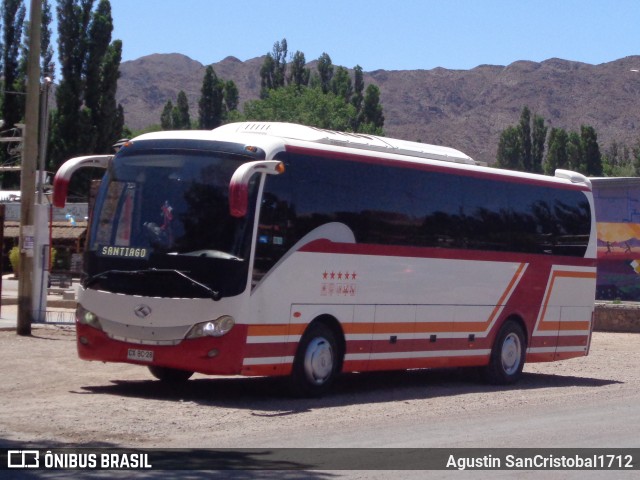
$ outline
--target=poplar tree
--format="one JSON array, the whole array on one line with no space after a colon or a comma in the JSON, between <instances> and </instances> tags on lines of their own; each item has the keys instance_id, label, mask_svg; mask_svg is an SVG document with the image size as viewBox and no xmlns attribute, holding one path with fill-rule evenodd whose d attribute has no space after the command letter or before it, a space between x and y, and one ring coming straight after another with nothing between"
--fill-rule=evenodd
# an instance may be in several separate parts
<instances>
[{"instance_id":1,"label":"poplar tree","mask_svg":"<svg viewBox=\"0 0 640 480\"><path fill-rule=\"evenodd\" d=\"M519 170L527 172L542 173L546 138L548 130L542 117L537 115L532 116L529 108L525 105L522 109L519 121L516 126L509 127L502 132L498 147L497 160L497 167Z\"/></svg>"},{"instance_id":2,"label":"poplar tree","mask_svg":"<svg viewBox=\"0 0 640 480\"><path fill-rule=\"evenodd\" d=\"M310 70L306 66L305 54L300 51L296 51L290 64L290 72L287 81L288 85L294 85L297 87L304 87L309 84L310 74Z\"/></svg>"},{"instance_id":3,"label":"poplar tree","mask_svg":"<svg viewBox=\"0 0 640 480\"><path fill-rule=\"evenodd\" d=\"M54 52L51 43L52 32L51 28L51 24L53 20L53 14L49 0L42 0L42 17L41 40L41 73L43 77L49 77L53 81L55 77L55 65L53 61Z\"/></svg>"},{"instance_id":4,"label":"poplar tree","mask_svg":"<svg viewBox=\"0 0 640 480\"><path fill-rule=\"evenodd\" d=\"M26 9L22 0L2 0L2 24L4 28L2 32L2 62L1 71L4 82L4 86L2 94L2 109L0 116L4 121L6 128L13 128L15 124L20 122L24 113L25 97L19 93L24 91L20 84L24 85L24 80L20 81L19 57Z\"/></svg>"},{"instance_id":5,"label":"poplar tree","mask_svg":"<svg viewBox=\"0 0 640 480\"><path fill-rule=\"evenodd\" d=\"M181 90L178 94L177 99L176 105L172 111L172 124L173 129L180 130L187 130L191 129L191 122L190 117L188 100L185 92Z\"/></svg>"},{"instance_id":6,"label":"poplar tree","mask_svg":"<svg viewBox=\"0 0 640 480\"><path fill-rule=\"evenodd\" d=\"M380 103L380 90L376 85L370 84L366 87L363 103L363 107L362 114L363 122L360 126L359 132L381 135L384 122L384 117L382 107Z\"/></svg>"},{"instance_id":7,"label":"poplar tree","mask_svg":"<svg viewBox=\"0 0 640 480\"><path fill-rule=\"evenodd\" d=\"M545 124L544 118L538 115L534 115L532 135L532 171L536 173L542 173L543 169L542 165L544 157L545 148L545 144L548 128Z\"/></svg>"},{"instance_id":8,"label":"poplar tree","mask_svg":"<svg viewBox=\"0 0 640 480\"><path fill-rule=\"evenodd\" d=\"M511 126L503 130L500 137L498 148L496 167L514 170L521 170L522 167L521 156L522 147L521 142L521 136L519 128L515 126Z\"/></svg>"},{"instance_id":9,"label":"poplar tree","mask_svg":"<svg viewBox=\"0 0 640 480\"><path fill-rule=\"evenodd\" d=\"M163 109L161 116L161 126L162 130L173 130L173 119L172 115L174 106L171 100L168 100Z\"/></svg>"},{"instance_id":10,"label":"poplar tree","mask_svg":"<svg viewBox=\"0 0 640 480\"><path fill-rule=\"evenodd\" d=\"M58 24L58 41L61 77L56 93L57 109L53 116L51 128L50 155L50 169L55 170L64 160L77 155L92 153L110 153L112 144L121 137L124 123L123 110L115 100L123 44L118 40L111 42L113 26L110 1L100 0L94 12L94 0L59 0L57 8Z\"/></svg>"},{"instance_id":11,"label":"poplar tree","mask_svg":"<svg viewBox=\"0 0 640 480\"><path fill-rule=\"evenodd\" d=\"M286 74L286 68L287 64L286 59L288 49L286 38L279 41L275 42L271 53L267 53L260 71L261 81L261 98L266 98L271 90L280 88L285 86Z\"/></svg>"},{"instance_id":12,"label":"poplar tree","mask_svg":"<svg viewBox=\"0 0 640 480\"><path fill-rule=\"evenodd\" d=\"M580 134L581 140L581 144L583 155L583 174L591 176L603 176L602 158L597 139L597 135L594 128L592 126L582 125Z\"/></svg>"},{"instance_id":13,"label":"poplar tree","mask_svg":"<svg viewBox=\"0 0 640 480\"><path fill-rule=\"evenodd\" d=\"M354 90L353 89L353 84L348 71L345 67L338 66L335 73L331 81L331 91L337 96L344 99L346 103L350 103Z\"/></svg>"},{"instance_id":14,"label":"poplar tree","mask_svg":"<svg viewBox=\"0 0 640 480\"><path fill-rule=\"evenodd\" d=\"M351 104L356 108L356 115L354 119L353 128L354 131L358 131L360 123L362 122L362 109L364 97L364 90L365 86L363 68L359 65L354 66L354 91L351 100Z\"/></svg>"},{"instance_id":15,"label":"poplar tree","mask_svg":"<svg viewBox=\"0 0 640 480\"><path fill-rule=\"evenodd\" d=\"M322 55L318 58L317 69L319 75L320 85L322 92L326 94L330 91L331 85L331 81L333 77L333 65L330 56L326 53L322 53Z\"/></svg>"},{"instance_id":16,"label":"poplar tree","mask_svg":"<svg viewBox=\"0 0 640 480\"><path fill-rule=\"evenodd\" d=\"M549 135L549 145L547 157L544 167L544 172L548 175L554 175L556 169L565 169L569 168L569 161L567 155L568 134L563 128L553 128L552 129Z\"/></svg>"},{"instance_id":17,"label":"poplar tree","mask_svg":"<svg viewBox=\"0 0 640 480\"><path fill-rule=\"evenodd\" d=\"M219 80L212 66L208 66L206 69L201 89L201 95L198 106L199 108L199 128L204 129L213 129L221 125L224 115L225 106L224 101L224 93L225 85L223 81Z\"/></svg>"},{"instance_id":18,"label":"poplar tree","mask_svg":"<svg viewBox=\"0 0 640 480\"><path fill-rule=\"evenodd\" d=\"M106 153L110 152L115 141L121 137L124 127L124 108L116 102L117 84L120 74L119 68L122 55L122 44L121 40L115 40L108 46L101 63L100 74L98 80L98 103L95 110L92 110L95 128L97 128L96 151L100 153Z\"/></svg>"},{"instance_id":19,"label":"poplar tree","mask_svg":"<svg viewBox=\"0 0 640 480\"><path fill-rule=\"evenodd\" d=\"M578 172L584 172L583 163L583 155L582 144L580 136L577 132L573 131L567 133L566 152L567 163L565 168Z\"/></svg>"},{"instance_id":20,"label":"poplar tree","mask_svg":"<svg viewBox=\"0 0 640 480\"><path fill-rule=\"evenodd\" d=\"M304 54L298 50L293 56L286 79L287 86L283 87L281 82L287 65L282 61L287 47L286 40L274 44L274 50L266 55L261 70L261 100L247 102L244 107L244 115L236 114L233 118L248 120L267 120L300 123L306 125L337 130L383 135L384 116L380 98L380 90L376 85L370 85L365 89L364 75L361 66L355 66L352 78L348 69L339 66L334 69L330 56L325 52L318 58L316 71L312 72L307 68Z\"/></svg>"},{"instance_id":21,"label":"poplar tree","mask_svg":"<svg viewBox=\"0 0 640 480\"><path fill-rule=\"evenodd\" d=\"M238 107L239 103L239 91L235 83L231 79L225 83L224 88L224 98L227 111L228 112L236 111Z\"/></svg>"},{"instance_id":22,"label":"poplar tree","mask_svg":"<svg viewBox=\"0 0 640 480\"><path fill-rule=\"evenodd\" d=\"M58 24L58 49L60 64L61 80L56 90L56 99L57 109L53 116L51 128L51 140L50 169L55 170L67 158L83 153L91 153L90 149L84 150L83 146L89 139L89 133L87 129L90 125L90 117L83 107L84 93L83 71L88 47L87 31L91 17L91 11L93 0L59 0L57 8Z\"/></svg>"},{"instance_id":23,"label":"poplar tree","mask_svg":"<svg viewBox=\"0 0 640 480\"><path fill-rule=\"evenodd\" d=\"M523 170L527 172L533 172L532 150L531 129L531 113L528 107L524 106L521 113L518 132L520 137L521 153L522 158L521 161Z\"/></svg>"}]
</instances>

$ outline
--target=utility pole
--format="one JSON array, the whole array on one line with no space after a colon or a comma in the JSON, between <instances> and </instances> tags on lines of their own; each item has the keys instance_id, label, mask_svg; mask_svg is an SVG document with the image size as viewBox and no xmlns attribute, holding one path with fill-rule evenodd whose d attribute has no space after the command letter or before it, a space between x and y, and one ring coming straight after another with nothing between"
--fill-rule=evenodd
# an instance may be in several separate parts
<instances>
[{"instance_id":1,"label":"utility pole","mask_svg":"<svg viewBox=\"0 0 640 480\"><path fill-rule=\"evenodd\" d=\"M27 89L24 134L23 132L24 144L22 160L21 191L20 244L20 255L18 297L17 335L30 336L33 311L33 282L34 228L34 207L36 183L36 167L38 152L39 128L40 84L40 55L42 12L41 0L31 0L30 7L30 24L29 47L27 62Z\"/></svg>"}]
</instances>

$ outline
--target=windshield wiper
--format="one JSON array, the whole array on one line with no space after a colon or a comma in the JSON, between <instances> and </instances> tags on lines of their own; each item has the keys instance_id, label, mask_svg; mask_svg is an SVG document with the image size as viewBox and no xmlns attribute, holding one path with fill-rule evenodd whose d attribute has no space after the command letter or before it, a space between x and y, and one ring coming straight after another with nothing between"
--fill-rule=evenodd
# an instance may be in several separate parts
<instances>
[{"instance_id":1,"label":"windshield wiper","mask_svg":"<svg viewBox=\"0 0 640 480\"><path fill-rule=\"evenodd\" d=\"M190 277L183 272L178 270L173 269L167 269L161 270L155 269L151 269L152 271L167 272L173 272L177 274L183 278L189 281L193 285L197 286L203 289L209 293L210 297L215 301L220 300L221 296L220 292L215 290L200 282Z\"/></svg>"},{"instance_id":2,"label":"windshield wiper","mask_svg":"<svg viewBox=\"0 0 640 480\"><path fill-rule=\"evenodd\" d=\"M87 288L94 284L99 280L104 278L111 274L136 275L144 275L150 273L173 273L192 283L190 284L208 292L210 298L216 301L221 300L221 295L219 291L214 290L206 285L192 278L185 273L181 271L173 269L162 269L150 268L152 269L140 270L108 270L92 276L85 280L84 284L84 288Z\"/></svg>"}]
</instances>

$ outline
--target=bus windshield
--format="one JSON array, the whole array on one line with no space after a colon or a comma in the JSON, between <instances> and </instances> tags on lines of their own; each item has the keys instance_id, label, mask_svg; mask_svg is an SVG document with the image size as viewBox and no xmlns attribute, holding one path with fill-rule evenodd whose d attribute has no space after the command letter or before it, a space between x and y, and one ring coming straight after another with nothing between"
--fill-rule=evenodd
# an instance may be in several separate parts
<instances>
[{"instance_id":1,"label":"bus windshield","mask_svg":"<svg viewBox=\"0 0 640 480\"><path fill-rule=\"evenodd\" d=\"M101 185L93 215L87 264L88 286L99 284L99 288L122 293L161 296L207 296L206 288L233 294L243 290L242 273L246 272L250 247L252 215L239 219L229 215L228 191L230 179L234 172L246 159L239 155L208 151L181 149L161 149L145 150L135 149L128 154L120 155L115 158ZM257 178L250 186L250 198L255 202ZM156 287L150 277L158 278ZM224 285L234 280L238 285ZM136 272L138 278L132 278L131 272ZM185 284L183 288L170 283ZM145 276L144 281L140 282L140 275Z\"/></svg>"}]
</instances>

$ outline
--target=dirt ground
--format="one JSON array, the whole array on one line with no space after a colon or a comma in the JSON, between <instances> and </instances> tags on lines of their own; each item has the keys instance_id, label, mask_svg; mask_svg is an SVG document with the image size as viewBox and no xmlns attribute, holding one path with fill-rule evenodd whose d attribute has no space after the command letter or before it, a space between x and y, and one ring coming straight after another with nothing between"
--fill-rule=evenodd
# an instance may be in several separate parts
<instances>
[{"instance_id":1,"label":"dirt ground","mask_svg":"<svg viewBox=\"0 0 640 480\"><path fill-rule=\"evenodd\" d=\"M419 415L421 419L451 417L524 406L542 408L548 404L592 403L607 398L628 399L636 403L640 397L640 334L594 333L590 356L563 362L526 365L524 378L516 386L507 388L485 385L470 371L420 371L368 374L349 374L341 377L330 394L320 399L292 399L285 394L281 382L275 379L195 376L183 387L171 387L154 380L146 368L127 364L105 364L77 359L74 327L39 326L34 328L32 337L19 337L12 331L0 331L1 386L0 391L0 442L22 442L49 447L72 445L130 447L253 447L280 441L280 446L298 446L297 442L309 429L321 432L344 430L346 446L353 440L366 447L366 440L350 438L348 434L373 420L391 422Z\"/></svg>"}]
</instances>

